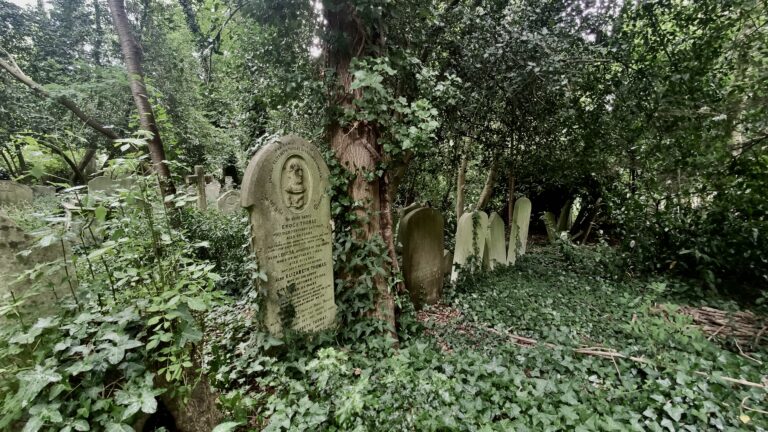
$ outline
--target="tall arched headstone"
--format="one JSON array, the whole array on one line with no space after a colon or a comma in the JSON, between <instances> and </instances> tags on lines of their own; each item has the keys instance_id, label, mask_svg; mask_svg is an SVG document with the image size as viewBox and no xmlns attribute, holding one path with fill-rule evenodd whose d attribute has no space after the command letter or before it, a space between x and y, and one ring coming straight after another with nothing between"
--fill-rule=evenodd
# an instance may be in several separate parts
<instances>
[{"instance_id":1,"label":"tall arched headstone","mask_svg":"<svg viewBox=\"0 0 768 432\"><path fill-rule=\"evenodd\" d=\"M261 148L251 160L243 178L241 204L250 214L252 248L258 261L259 269L267 274L264 326L273 334L282 335L284 322L290 321L293 329L305 332L319 331L333 326L335 322L334 284L332 259L330 201L327 191L329 187L329 170L317 148L297 136L285 136Z\"/></svg>"},{"instance_id":2,"label":"tall arched headstone","mask_svg":"<svg viewBox=\"0 0 768 432\"><path fill-rule=\"evenodd\" d=\"M458 279L459 271L457 265L465 268L470 257L474 256L478 265L487 268L487 263L488 255L486 241L486 232L488 228L488 218L487 214L481 211L464 213L459 220L455 239L455 246L453 264L454 264L451 275L451 281L454 282Z\"/></svg>"},{"instance_id":3,"label":"tall arched headstone","mask_svg":"<svg viewBox=\"0 0 768 432\"><path fill-rule=\"evenodd\" d=\"M517 257L526 253L531 211L532 207L531 202L528 198L523 197L516 200L514 204L507 255L509 264L515 264Z\"/></svg>"},{"instance_id":4,"label":"tall arched headstone","mask_svg":"<svg viewBox=\"0 0 768 432\"><path fill-rule=\"evenodd\" d=\"M442 295L443 277L443 251L444 244L443 231L444 221L442 215L433 208L420 208L410 212L400 221L403 247L402 253L403 271L406 286L416 309L421 309L425 304L430 305L438 303Z\"/></svg>"},{"instance_id":5,"label":"tall arched headstone","mask_svg":"<svg viewBox=\"0 0 768 432\"><path fill-rule=\"evenodd\" d=\"M507 255L505 237L505 226L503 221L499 215L495 212L490 214L486 241L488 245L488 261L490 269L495 268L497 264L507 264Z\"/></svg>"},{"instance_id":6,"label":"tall arched headstone","mask_svg":"<svg viewBox=\"0 0 768 432\"><path fill-rule=\"evenodd\" d=\"M15 205L23 203L32 202L33 198L33 190L28 186L7 180L0 180L0 205Z\"/></svg>"},{"instance_id":7,"label":"tall arched headstone","mask_svg":"<svg viewBox=\"0 0 768 432\"><path fill-rule=\"evenodd\" d=\"M396 251L401 252L402 250L403 239L402 238L402 222L405 217L411 212L422 207L422 205L416 202L402 208L398 212L398 222L396 232L395 243Z\"/></svg>"}]
</instances>

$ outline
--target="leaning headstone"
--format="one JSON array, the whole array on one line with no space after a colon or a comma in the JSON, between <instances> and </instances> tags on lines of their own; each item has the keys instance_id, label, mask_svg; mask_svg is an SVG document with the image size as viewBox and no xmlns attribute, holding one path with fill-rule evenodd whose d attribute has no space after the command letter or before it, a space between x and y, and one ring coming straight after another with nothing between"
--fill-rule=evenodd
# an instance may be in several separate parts
<instances>
[{"instance_id":1,"label":"leaning headstone","mask_svg":"<svg viewBox=\"0 0 768 432\"><path fill-rule=\"evenodd\" d=\"M217 207L222 213L229 214L235 213L241 211L241 204L240 206L241 196L240 191L236 190L230 190L219 197L217 201Z\"/></svg>"},{"instance_id":2,"label":"leaning headstone","mask_svg":"<svg viewBox=\"0 0 768 432\"><path fill-rule=\"evenodd\" d=\"M526 253L531 211L532 207L531 202L528 198L523 197L516 200L514 205L512 218L507 256L509 265L515 265L516 258Z\"/></svg>"},{"instance_id":3,"label":"leaning headstone","mask_svg":"<svg viewBox=\"0 0 768 432\"><path fill-rule=\"evenodd\" d=\"M443 276L443 254L444 246L443 229L444 223L442 215L436 210L431 208L421 208L409 212L400 223L401 227L403 250L402 254L403 272L406 287L417 310L424 306L438 303L442 296Z\"/></svg>"},{"instance_id":4,"label":"leaning headstone","mask_svg":"<svg viewBox=\"0 0 768 432\"><path fill-rule=\"evenodd\" d=\"M0 180L0 206L5 205L14 205L31 202L33 199L33 190L28 186L8 180Z\"/></svg>"},{"instance_id":5,"label":"leaning headstone","mask_svg":"<svg viewBox=\"0 0 768 432\"><path fill-rule=\"evenodd\" d=\"M284 325L289 324L295 331L312 332L330 328L335 324L334 281L333 275L330 200L327 190L329 186L329 170L317 148L297 136L286 136L261 148L254 156L244 174L241 203L250 213L252 244L260 269L267 275L264 325L271 334L282 335Z\"/></svg>"},{"instance_id":6,"label":"leaning headstone","mask_svg":"<svg viewBox=\"0 0 768 432\"><path fill-rule=\"evenodd\" d=\"M486 232L488 228L488 218L487 214L481 211L464 213L459 220L455 239L455 246L453 262L454 265L451 274L451 281L455 282L458 278L460 270L457 266L464 267L468 264L468 260L472 257L476 260L475 264L487 269L488 265L488 254L486 240ZM462 268L461 271L472 271L476 269L470 269Z\"/></svg>"},{"instance_id":7,"label":"leaning headstone","mask_svg":"<svg viewBox=\"0 0 768 432\"><path fill-rule=\"evenodd\" d=\"M498 213L494 212L489 216L489 221L486 240L489 254L488 259L490 269L494 269L498 264L507 264L507 255L505 237L505 225Z\"/></svg>"},{"instance_id":8,"label":"leaning headstone","mask_svg":"<svg viewBox=\"0 0 768 432\"><path fill-rule=\"evenodd\" d=\"M446 249L444 249L443 254L443 271L444 275L448 275L451 273L453 261L453 253Z\"/></svg>"}]
</instances>

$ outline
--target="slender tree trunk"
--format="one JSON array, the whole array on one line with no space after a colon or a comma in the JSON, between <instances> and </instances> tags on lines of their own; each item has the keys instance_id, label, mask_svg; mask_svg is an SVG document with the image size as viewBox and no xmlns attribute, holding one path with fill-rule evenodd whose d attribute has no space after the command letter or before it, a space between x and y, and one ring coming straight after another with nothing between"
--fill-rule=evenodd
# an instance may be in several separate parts
<instances>
[{"instance_id":1,"label":"slender tree trunk","mask_svg":"<svg viewBox=\"0 0 768 432\"><path fill-rule=\"evenodd\" d=\"M460 164L457 176L456 187L456 207L455 209L457 224L464 212L465 191L466 175L468 160L467 150L466 147L462 153Z\"/></svg>"},{"instance_id":2,"label":"slender tree trunk","mask_svg":"<svg viewBox=\"0 0 768 432\"><path fill-rule=\"evenodd\" d=\"M498 159L494 159L491 164L488 173L484 186L474 210L482 210L486 207L492 196L493 190L496 182L496 178L498 169Z\"/></svg>"},{"instance_id":3,"label":"slender tree trunk","mask_svg":"<svg viewBox=\"0 0 768 432\"><path fill-rule=\"evenodd\" d=\"M103 34L102 21L102 11L100 3L100 0L93 0L95 32L92 54L95 65L101 66L102 64Z\"/></svg>"},{"instance_id":4,"label":"slender tree trunk","mask_svg":"<svg viewBox=\"0 0 768 432\"><path fill-rule=\"evenodd\" d=\"M354 173L355 177L348 191L352 201L360 204L355 210L359 223L358 240L366 241L379 236L387 243L390 257L395 257L392 237L391 214L384 216L384 212L390 212L388 194L387 177L381 179L377 176L367 177L365 173L374 173L381 158L382 151L378 142L378 131L375 124L359 122L352 125L342 124L334 120L328 128L331 147L342 166ZM344 108L352 108L354 100L362 97L361 89L351 90L353 79L350 69L350 65L353 58L363 53L368 48L365 43L368 39L362 22L356 15L355 8L344 0L328 1L325 10L328 28L332 35L327 48L327 57L330 67L335 73L338 86L341 90L336 96L334 103ZM376 299L372 315L388 324L393 334L395 329L394 299L385 277L375 276ZM396 271L397 261L393 259L391 270Z\"/></svg>"},{"instance_id":5,"label":"slender tree trunk","mask_svg":"<svg viewBox=\"0 0 768 432\"><path fill-rule=\"evenodd\" d=\"M507 208L508 220L508 230L511 230L513 220L513 216L515 199L515 193L516 179L514 174L511 168L508 175L508 204Z\"/></svg>"},{"instance_id":6,"label":"slender tree trunk","mask_svg":"<svg viewBox=\"0 0 768 432\"><path fill-rule=\"evenodd\" d=\"M161 138L151 105L148 98L148 93L144 81L144 74L141 63L140 50L135 38L131 30L129 21L124 6L123 0L109 0L109 6L114 25L116 29L129 78L130 88L139 117L141 129L151 134L148 144L149 152L154 170L160 178L162 191L165 196L175 194L175 187L172 181L169 167L165 162L166 158ZM174 203L168 203L171 207Z\"/></svg>"}]
</instances>

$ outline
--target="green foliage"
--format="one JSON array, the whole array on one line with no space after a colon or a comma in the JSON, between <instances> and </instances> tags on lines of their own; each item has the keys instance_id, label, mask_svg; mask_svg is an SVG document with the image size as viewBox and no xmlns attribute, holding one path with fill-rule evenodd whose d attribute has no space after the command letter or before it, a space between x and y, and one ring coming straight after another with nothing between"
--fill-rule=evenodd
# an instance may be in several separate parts
<instances>
[{"instance_id":1,"label":"green foliage","mask_svg":"<svg viewBox=\"0 0 768 432\"><path fill-rule=\"evenodd\" d=\"M423 323L392 352L387 339L371 336L347 343L302 344L278 356L265 354L264 341L258 350L242 344L243 365L256 365L224 399L238 420L250 421L248 430L526 430L741 430L752 427L764 428L768 419L758 412L766 397L764 389L729 383L723 376L761 382L762 366L738 354L723 349L689 326L689 320L672 312L667 316L654 313L652 306L665 298L667 285L663 281L607 280L588 268L576 271L555 248L535 249L513 265L467 282L449 304L462 314ZM612 359L580 353L574 350L585 347L614 348L624 357ZM518 346L511 341L510 334L535 338L541 342L535 347ZM764 362L767 352L761 349L749 355ZM427 310L428 316L441 317L445 309Z\"/></svg>"},{"instance_id":2,"label":"green foliage","mask_svg":"<svg viewBox=\"0 0 768 432\"><path fill-rule=\"evenodd\" d=\"M213 290L219 277L212 271L215 265L195 258L197 245L189 244L179 232L170 227L158 191L151 186L155 180L136 178L138 186L86 213L84 217L99 219L101 228L94 228L93 238L104 238L103 242L82 242L64 264L77 272L77 278L68 272L69 295L48 308L29 309L17 302L9 309L19 318L3 326L0 342L0 357L4 366L0 375L0 397L4 400L0 414L0 429L25 425L25 431L50 430L125 430L143 413L150 414L157 409L156 397L161 394L179 398L194 379L193 349L203 338L204 330L201 315L219 296ZM39 278L27 292L17 294L16 298L30 298L34 295L51 297L45 278ZM54 229L43 237L41 244L56 243L62 234ZM110 215L98 212L99 208L110 208ZM30 276L43 270L37 267L29 272ZM38 316L48 310L55 315Z\"/></svg>"}]
</instances>

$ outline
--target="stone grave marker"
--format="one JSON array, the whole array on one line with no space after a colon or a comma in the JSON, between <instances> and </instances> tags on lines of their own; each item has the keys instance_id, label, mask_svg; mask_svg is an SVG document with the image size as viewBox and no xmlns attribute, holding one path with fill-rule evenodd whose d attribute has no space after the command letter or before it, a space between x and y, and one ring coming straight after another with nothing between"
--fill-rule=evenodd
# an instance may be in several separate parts
<instances>
[{"instance_id":1,"label":"stone grave marker","mask_svg":"<svg viewBox=\"0 0 768 432\"><path fill-rule=\"evenodd\" d=\"M34 293L28 291L31 286L31 281L24 279L17 281L18 277L27 270L33 268L38 264L48 263L61 259L63 255L61 243L57 242L43 247L33 247L37 241L33 236L25 232L10 218L0 213L0 298L10 297L11 290L17 300L27 298L24 308L46 309L54 304L56 300L70 294L66 278L68 273L62 267L46 273L42 291ZM71 255L68 242L64 242L64 247L68 255ZM29 255L22 256L18 253L30 249ZM70 267L69 274L74 275L74 269Z\"/></svg>"},{"instance_id":2,"label":"stone grave marker","mask_svg":"<svg viewBox=\"0 0 768 432\"><path fill-rule=\"evenodd\" d=\"M451 281L454 282L458 279L459 270L455 265L465 266L469 258L474 256L476 260L476 264L480 264L484 268L488 267L488 254L486 241L488 226L488 218L487 214L481 211L476 211L472 212L467 212L462 215L457 225L453 263L454 264L451 275ZM477 269L468 269L471 271Z\"/></svg>"},{"instance_id":3,"label":"stone grave marker","mask_svg":"<svg viewBox=\"0 0 768 432\"><path fill-rule=\"evenodd\" d=\"M51 186L39 185L35 185L30 188L32 188L34 197L40 197L51 196L55 195L56 191L55 187Z\"/></svg>"},{"instance_id":4,"label":"stone grave marker","mask_svg":"<svg viewBox=\"0 0 768 432\"><path fill-rule=\"evenodd\" d=\"M550 212L545 212L542 217L543 222L544 221L549 241L555 243L559 235L557 231L557 221L554 213Z\"/></svg>"},{"instance_id":5,"label":"stone grave marker","mask_svg":"<svg viewBox=\"0 0 768 432\"><path fill-rule=\"evenodd\" d=\"M241 211L241 195L240 191L236 190L231 190L226 192L219 197L217 201L217 207L222 213L229 214L235 213Z\"/></svg>"},{"instance_id":6,"label":"stone grave marker","mask_svg":"<svg viewBox=\"0 0 768 432\"><path fill-rule=\"evenodd\" d=\"M213 179L208 183L207 183L205 187L205 191L206 199L209 204L217 202L217 201L220 196L222 187L220 183L217 180Z\"/></svg>"},{"instance_id":7,"label":"stone grave marker","mask_svg":"<svg viewBox=\"0 0 768 432\"><path fill-rule=\"evenodd\" d=\"M444 275L448 275L451 273L453 261L453 253L446 249L444 249L443 254L443 271Z\"/></svg>"},{"instance_id":8,"label":"stone grave marker","mask_svg":"<svg viewBox=\"0 0 768 432\"><path fill-rule=\"evenodd\" d=\"M444 221L442 216L437 210L430 208L419 208L408 213L400 222L401 228L403 248L402 257L404 280L412 301L418 311L424 306L438 303L442 296L443 276L443 258L444 244L443 231Z\"/></svg>"},{"instance_id":9,"label":"stone grave marker","mask_svg":"<svg viewBox=\"0 0 768 432\"><path fill-rule=\"evenodd\" d=\"M489 218L487 234L487 238L486 240L489 254L488 259L490 269L494 269L498 264L507 264L507 255L505 237L505 224L497 212L492 212Z\"/></svg>"},{"instance_id":10,"label":"stone grave marker","mask_svg":"<svg viewBox=\"0 0 768 432\"><path fill-rule=\"evenodd\" d=\"M401 232L402 222L405 216L406 216L411 212L417 209L422 207L422 205L415 202L407 206L398 210L398 221L396 230L395 243L395 247L397 252L402 252L402 236Z\"/></svg>"},{"instance_id":11,"label":"stone grave marker","mask_svg":"<svg viewBox=\"0 0 768 432\"><path fill-rule=\"evenodd\" d=\"M528 198L523 197L516 200L514 204L507 255L509 264L514 265L517 257L526 253L531 211L532 207L531 202Z\"/></svg>"},{"instance_id":12,"label":"stone grave marker","mask_svg":"<svg viewBox=\"0 0 768 432\"><path fill-rule=\"evenodd\" d=\"M194 166L194 175L190 175L186 176L186 180L187 184L193 184L195 187L195 191L197 195L197 206L199 210L203 211L207 210L208 202L206 196L206 180L211 180L212 176L205 174L204 166L199 165Z\"/></svg>"},{"instance_id":13,"label":"stone grave marker","mask_svg":"<svg viewBox=\"0 0 768 432\"><path fill-rule=\"evenodd\" d=\"M91 179L88 183L87 188L89 197L95 198L104 197L115 194L120 189L129 189L132 184L132 180L129 178L114 179L107 176L101 176Z\"/></svg>"},{"instance_id":14,"label":"stone grave marker","mask_svg":"<svg viewBox=\"0 0 768 432\"><path fill-rule=\"evenodd\" d=\"M33 190L28 186L8 180L0 180L0 205L17 205L23 203L27 203L33 201Z\"/></svg>"},{"instance_id":15,"label":"stone grave marker","mask_svg":"<svg viewBox=\"0 0 768 432\"><path fill-rule=\"evenodd\" d=\"M224 193L234 189L234 181L232 177L227 175L224 179L224 184L222 187L221 192Z\"/></svg>"},{"instance_id":16,"label":"stone grave marker","mask_svg":"<svg viewBox=\"0 0 768 432\"><path fill-rule=\"evenodd\" d=\"M332 327L335 323L334 280L333 275L330 200L327 190L329 186L329 170L317 148L303 139L295 136L285 136L261 148L251 160L245 172L241 192L241 205L249 210L253 248L260 269L267 274L266 289L267 293L264 323L270 333L282 335L284 318L293 314L292 329L304 332L318 331Z\"/></svg>"}]
</instances>

